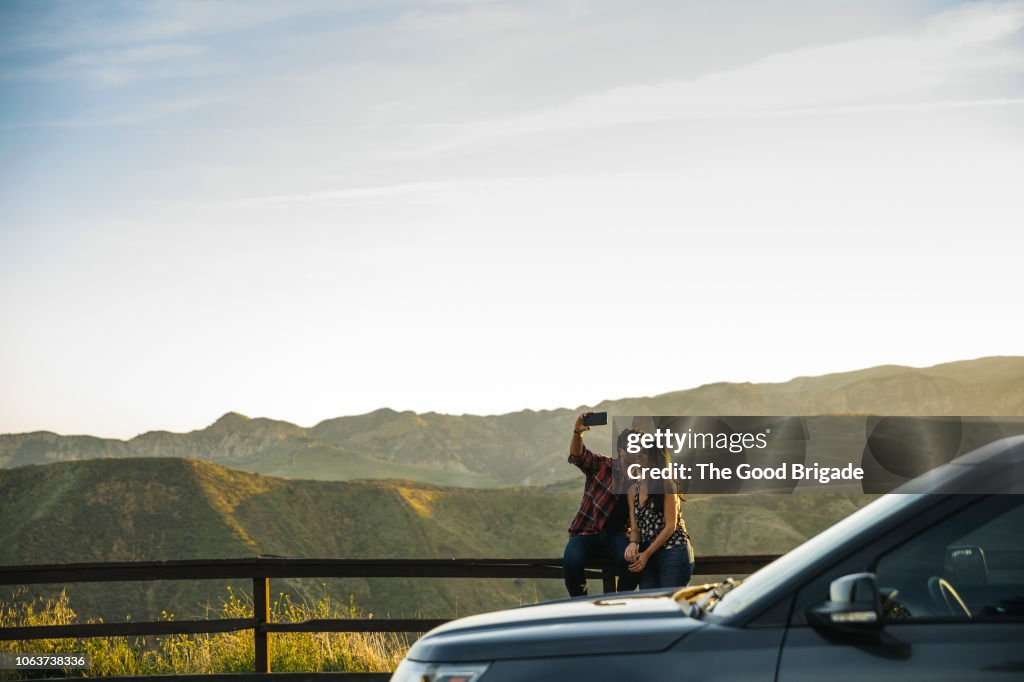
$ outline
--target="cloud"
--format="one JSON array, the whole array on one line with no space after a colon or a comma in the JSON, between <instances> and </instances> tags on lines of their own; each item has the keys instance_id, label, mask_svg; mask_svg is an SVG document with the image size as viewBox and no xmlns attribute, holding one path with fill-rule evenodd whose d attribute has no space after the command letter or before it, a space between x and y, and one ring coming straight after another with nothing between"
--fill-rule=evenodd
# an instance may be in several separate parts
<instances>
[{"instance_id":1,"label":"cloud","mask_svg":"<svg viewBox=\"0 0 1024 682\"><path fill-rule=\"evenodd\" d=\"M104 110L83 113L75 117L5 124L0 124L0 129L7 130L26 128L93 128L136 125L203 108L230 99L225 96L198 96L170 100L156 103L139 109L122 111Z\"/></svg>"},{"instance_id":2,"label":"cloud","mask_svg":"<svg viewBox=\"0 0 1024 682\"><path fill-rule=\"evenodd\" d=\"M965 44L975 44L999 41L1010 37L1024 28L1024 3L1015 1L1002 3L975 3L949 10L929 19L926 26L926 32L931 36Z\"/></svg>"},{"instance_id":3,"label":"cloud","mask_svg":"<svg viewBox=\"0 0 1024 682\"><path fill-rule=\"evenodd\" d=\"M143 63L150 63L163 60L186 57L192 57L203 54L206 50L203 46L192 44L154 44L127 48L110 49L101 51L83 52L75 53L61 60L64 64L76 66L94 66L127 65Z\"/></svg>"},{"instance_id":4,"label":"cloud","mask_svg":"<svg viewBox=\"0 0 1024 682\"><path fill-rule=\"evenodd\" d=\"M449 40L468 37L475 37L498 32L535 27L541 21L541 16L503 4L460 3L450 9L426 8L405 13L399 17L396 27L399 31L410 33L426 33Z\"/></svg>"},{"instance_id":5,"label":"cloud","mask_svg":"<svg viewBox=\"0 0 1024 682\"><path fill-rule=\"evenodd\" d=\"M440 196L454 192L471 192L489 189L506 188L522 178L498 178L490 179L408 182L393 185L354 187L335 190L254 197L247 198L231 204L247 207L289 207L298 205L337 206L377 204L388 204L396 201L420 203L437 201Z\"/></svg>"},{"instance_id":6,"label":"cloud","mask_svg":"<svg viewBox=\"0 0 1024 682\"><path fill-rule=\"evenodd\" d=\"M180 78L212 73L217 70L208 60L204 60L209 51L205 46L191 43L157 43L96 50L82 50L56 57L47 63L18 69L5 70L1 79L6 81L29 80L57 80L72 79L76 81L105 85L121 85L140 80L150 80L158 78Z\"/></svg>"},{"instance_id":7,"label":"cloud","mask_svg":"<svg viewBox=\"0 0 1024 682\"><path fill-rule=\"evenodd\" d=\"M1010 80L1024 72L1024 51L1015 39L1024 25L1024 1L980 3L949 10L928 18L917 30L777 53L738 68L709 73L692 79L668 81L650 85L632 85L584 95L563 104L512 118L451 127L455 132L438 143L413 152L432 153L495 137L575 130L685 118L719 118L886 110L1017 104L1022 93Z\"/></svg>"},{"instance_id":8,"label":"cloud","mask_svg":"<svg viewBox=\"0 0 1024 682\"><path fill-rule=\"evenodd\" d=\"M12 12L5 16L7 27L0 30L0 53L37 50L71 50L170 41L186 35L195 36L235 32L318 12L338 10L338 4L327 0L297 0L289 2L273 2L265 0L230 2L199 0L179 0L148 3L125 2L69 3L54 7L43 7L17 16ZM349 2L343 7L346 12L368 6L369 2Z\"/></svg>"}]
</instances>

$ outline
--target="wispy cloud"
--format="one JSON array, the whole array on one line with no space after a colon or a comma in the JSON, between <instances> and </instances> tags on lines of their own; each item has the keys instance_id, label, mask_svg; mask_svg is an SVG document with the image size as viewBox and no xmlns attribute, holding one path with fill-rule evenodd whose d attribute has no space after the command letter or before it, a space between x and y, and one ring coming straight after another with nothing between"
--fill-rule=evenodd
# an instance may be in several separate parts
<instances>
[{"instance_id":1,"label":"wispy cloud","mask_svg":"<svg viewBox=\"0 0 1024 682\"><path fill-rule=\"evenodd\" d=\"M54 119L46 119L4 124L0 125L0 129L11 130L26 128L95 128L137 125L204 108L228 100L228 96L208 96L206 97L192 97L156 102L148 106L127 111L119 111L107 109L84 112L74 117Z\"/></svg>"},{"instance_id":2,"label":"wispy cloud","mask_svg":"<svg viewBox=\"0 0 1024 682\"><path fill-rule=\"evenodd\" d=\"M207 59L209 51L205 46L191 43L157 43L127 47L76 51L69 54L55 56L49 62L18 68L8 68L0 72L0 78L7 81L46 80L73 80L81 85L87 83L111 86L123 85L140 80L151 80L165 78L182 78L218 72L218 68Z\"/></svg>"},{"instance_id":3,"label":"wispy cloud","mask_svg":"<svg viewBox=\"0 0 1024 682\"><path fill-rule=\"evenodd\" d=\"M497 137L537 133L578 130L683 118L720 118L869 112L953 107L1017 105L1020 86L1011 80L1024 72L1024 52L1018 39L1024 23L1024 2L976 3L949 10L929 18L916 30L778 53L739 68L714 72L696 78L614 88L581 96L561 105L510 118L447 127L450 135L438 135L439 141L412 151L412 155L442 151Z\"/></svg>"},{"instance_id":4,"label":"wispy cloud","mask_svg":"<svg viewBox=\"0 0 1024 682\"><path fill-rule=\"evenodd\" d=\"M229 204L248 208L269 207L291 207L301 205L326 206L348 206L403 202L428 203L437 201L440 196L454 192L462 193L490 189L508 188L524 178L497 178L493 179L470 179L401 183L390 185L353 187L334 190L252 197L233 202ZM542 182L552 178L541 178Z\"/></svg>"},{"instance_id":5,"label":"wispy cloud","mask_svg":"<svg viewBox=\"0 0 1024 682\"><path fill-rule=\"evenodd\" d=\"M69 65L90 67L94 66L129 65L154 62L169 59L185 57L193 57L205 53L206 49L202 45L188 44L157 44L97 51L83 52L77 52L63 59L62 63Z\"/></svg>"},{"instance_id":6,"label":"wispy cloud","mask_svg":"<svg viewBox=\"0 0 1024 682\"><path fill-rule=\"evenodd\" d=\"M352 11L371 4L367 2L350 2L343 7L327 0L296 0L292 2L274 2L266 0L235 2L196 0L180 0L149 3L122 2L118 3L65 3L55 7L38 6L25 13L21 20L9 10L5 15L7 27L0 30L0 53L39 50L74 50L173 41L185 36L207 36L238 31L271 24L291 18L327 11Z\"/></svg>"}]
</instances>

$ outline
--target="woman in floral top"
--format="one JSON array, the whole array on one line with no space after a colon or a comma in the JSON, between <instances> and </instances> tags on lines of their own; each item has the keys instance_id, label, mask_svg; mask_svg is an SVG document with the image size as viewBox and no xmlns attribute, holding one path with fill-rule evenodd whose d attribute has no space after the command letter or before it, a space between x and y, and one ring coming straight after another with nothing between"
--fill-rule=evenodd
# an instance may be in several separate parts
<instances>
[{"instance_id":1,"label":"woman in floral top","mask_svg":"<svg viewBox=\"0 0 1024 682\"><path fill-rule=\"evenodd\" d=\"M671 481L655 481L653 486L644 478L637 483L628 494L628 506L630 517L630 543L625 552L625 559L630 563L629 570L640 575L640 589L686 586L692 576L694 568L694 555L692 545L683 520L680 497L676 495ZM642 457L644 467L665 467L668 462L667 454L661 449L650 449Z\"/></svg>"}]
</instances>

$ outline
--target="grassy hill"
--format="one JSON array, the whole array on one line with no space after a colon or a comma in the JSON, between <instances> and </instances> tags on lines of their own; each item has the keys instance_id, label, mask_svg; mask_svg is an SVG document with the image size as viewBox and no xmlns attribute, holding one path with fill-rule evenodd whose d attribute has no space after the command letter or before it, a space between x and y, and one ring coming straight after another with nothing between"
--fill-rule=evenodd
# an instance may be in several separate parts
<instances>
[{"instance_id":1,"label":"grassy hill","mask_svg":"<svg viewBox=\"0 0 1024 682\"><path fill-rule=\"evenodd\" d=\"M0 563L6 565L111 560L144 560L239 557L266 554L301 557L412 558L561 556L568 524L577 507L583 479L542 489L478 490L390 480L335 482L283 479L247 473L196 460L170 457L141 459L103 459L30 466L0 471ZM689 501L684 511L699 554L784 552L866 502L867 495L819 495L706 497ZM451 616L564 596L560 580L350 580L274 582L271 589L314 598L325 589L337 600L354 595L357 603L377 614ZM72 585L72 604L85 616L156 618L165 609L180 618L202 615L202 603L215 603L226 594L223 581ZM51 593L53 586L37 586L35 594ZM237 582L237 591L248 591L250 586Z\"/></svg>"},{"instance_id":2,"label":"grassy hill","mask_svg":"<svg viewBox=\"0 0 1024 682\"><path fill-rule=\"evenodd\" d=\"M570 426L578 408L535 412L530 410L494 416L420 414L383 409L362 415L330 419L308 428L269 419L252 419L236 413L226 414L209 427L188 433L149 432L126 441L85 436L63 436L49 432L0 435L0 467L101 458L146 457L194 458L248 471L284 477L335 480L370 478L399 478L438 484L471 487L548 484L574 475L564 464ZM949 415L1024 415L1024 357L991 357L919 369L892 365L768 384L718 383L657 396L605 401L593 407L620 415L752 414L793 415L832 414Z\"/></svg>"}]
</instances>

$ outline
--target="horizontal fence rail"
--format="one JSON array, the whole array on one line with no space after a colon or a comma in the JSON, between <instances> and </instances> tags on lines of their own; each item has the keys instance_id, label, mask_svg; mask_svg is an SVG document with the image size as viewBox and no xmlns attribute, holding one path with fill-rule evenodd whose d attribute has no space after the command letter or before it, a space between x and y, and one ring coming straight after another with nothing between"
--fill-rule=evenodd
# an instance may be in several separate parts
<instances>
[{"instance_id":1,"label":"horizontal fence rail","mask_svg":"<svg viewBox=\"0 0 1024 682\"><path fill-rule=\"evenodd\" d=\"M239 559L85 563L20 566L0 566L0 585L23 585L49 583L104 582L241 578L341 578L345 577L376 578L412 577L421 578L562 578L562 559L539 558L513 559L311 559L261 556ZM696 569L698 575L748 574L774 560L778 556L748 555L712 556L697 557ZM601 571L608 571L607 564L593 563L587 578L602 578Z\"/></svg>"},{"instance_id":2,"label":"horizontal fence rail","mask_svg":"<svg viewBox=\"0 0 1024 682\"><path fill-rule=\"evenodd\" d=\"M254 631L257 674L270 673L269 633L308 632L426 632L449 621L442 619L317 619L298 623L270 622L270 578L562 578L562 559L304 559L269 556L238 559L86 563L19 566L0 566L0 585L16 585L179 580L252 579L254 614L252 618L129 622L0 628L0 641L99 637L221 633L250 629ZM775 559L777 555L698 556L696 563L696 575L743 575L752 573ZM601 579L605 592L614 592L615 576L608 563L593 563L585 571L587 579ZM334 674L303 674L303 679L386 680L390 673L338 673ZM243 679L236 675L194 675L196 679ZM274 679L296 676L289 673L277 673Z\"/></svg>"}]
</instances>

